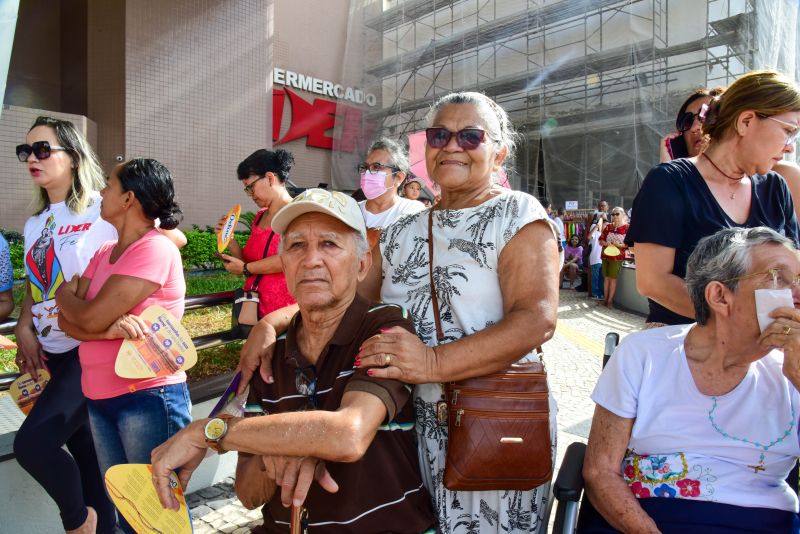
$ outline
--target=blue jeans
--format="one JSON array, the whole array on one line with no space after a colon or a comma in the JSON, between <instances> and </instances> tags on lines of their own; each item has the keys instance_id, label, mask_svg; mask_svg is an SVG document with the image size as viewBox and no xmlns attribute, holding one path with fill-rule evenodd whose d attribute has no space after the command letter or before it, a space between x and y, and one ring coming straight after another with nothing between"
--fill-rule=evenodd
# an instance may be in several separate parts
<instances>
[{"instance_id":1,"label":"blue jeans","mask_svg":"<svg viewBox=\"0 0 800 534\"><path fill-rule=\"evenodd\" d=\"M150 464L151 451L191 422L191 404L188 388L184 383L146 389L112 398L99 400L87 400L90 424L97 454L100 471L104 476L107 469L114 465L133 463ZM135 533L120 514L119 521L124 532Z\"/></svg>"},{"instance_id":2,"label":"blue jeans","mask_svg":"<svg viewBox=\"0 0 800 534\"><path fill-rule=\"evenodd\" d=\"M592 274L591 275L592 281L591 296L595 296L600 298L604 298L604 278L602 274L602 263L597 263L599 264L591 265Z\"/></svg>"}]
</instances>

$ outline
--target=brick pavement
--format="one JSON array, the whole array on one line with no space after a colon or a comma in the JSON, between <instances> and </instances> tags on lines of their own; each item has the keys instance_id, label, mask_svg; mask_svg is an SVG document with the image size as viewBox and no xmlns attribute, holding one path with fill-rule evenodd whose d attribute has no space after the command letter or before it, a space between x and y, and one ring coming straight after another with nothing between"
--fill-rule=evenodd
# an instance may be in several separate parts
<instances>
[{"instance_id":1,"label":"brick pavement","mask_svg":"<svg viewBox=\"0 0 800 534\"><path fill-rule=\"evenodd\" d=\"M552 390L559 404L558 423L558 464L567 445L574 441L587 441L594 406L589 396L600 372L605 335L613 330L623 337L628 333L640 329L644 322L643 317L618 310L609 310L586 298L586 293L561 290L557 329L554 338L543 346ZM251 511L244 508L232 492L233 479L228 479L214 486L186 496L192 513L195 534L229 533L246 534L253 527L261 523L259 510Z\"/></svg>"}]
</instances>

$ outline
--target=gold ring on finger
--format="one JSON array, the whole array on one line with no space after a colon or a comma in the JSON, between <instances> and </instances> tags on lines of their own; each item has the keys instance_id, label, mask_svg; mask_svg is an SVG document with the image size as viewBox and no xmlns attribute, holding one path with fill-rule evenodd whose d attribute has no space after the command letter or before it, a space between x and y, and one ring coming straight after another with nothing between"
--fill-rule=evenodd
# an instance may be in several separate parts
<instances>
[{"instance_id":1,"label":"gold ring on finger","mask_svg":"<svg viewBox=\"0 0 800 534\"><path fill-rule=\"evenodd\" d=\"M784 326L783 333L783 334L787 336L790 335L792 328L789 326Z\"/></svg>"},{"instance_id":2,"label":"gold ring on finger","mask_svg":"<svg viewBox=\"0 0 800 534\"><path fill-rule=\"evenodd\" d=\"M391 355L389 354L384 354L384 365L388 366L391 362Z\"/></svg>"}]
</instances>

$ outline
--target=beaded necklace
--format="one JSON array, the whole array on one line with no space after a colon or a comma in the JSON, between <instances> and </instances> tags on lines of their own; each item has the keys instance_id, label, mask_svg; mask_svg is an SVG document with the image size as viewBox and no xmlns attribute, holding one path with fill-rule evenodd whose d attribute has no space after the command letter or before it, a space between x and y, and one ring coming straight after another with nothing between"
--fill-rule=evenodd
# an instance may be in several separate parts
<instances>
[{"instance_id":1,"label":"beaded necklace","mask_svg":"<svg viewBox=\"0 0 800 534\"><path fill-rule=\"evenodd\" d=\"M793 404L791 407L791 417L789 426L785 432L779 437L768 443L755 442L748 439L728 434L716 424L713 414L717 407L717 396L712 396L713 405L708 412L708 416L712 426L723 437L749 444L759 449L763 449L760 455L758 463L754 465L748 465L747 467L753 469L755 474L766 469L764 466L765 454L768 450L788 437L795 425L795 410Z\"/></svg>"}]
</instances>

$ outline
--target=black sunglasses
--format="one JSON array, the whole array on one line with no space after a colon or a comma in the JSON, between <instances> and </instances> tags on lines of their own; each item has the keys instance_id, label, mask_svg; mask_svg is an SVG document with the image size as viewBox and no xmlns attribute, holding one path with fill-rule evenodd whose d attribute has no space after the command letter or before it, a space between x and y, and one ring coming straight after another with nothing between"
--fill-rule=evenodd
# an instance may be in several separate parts
<instances>
[{"instance_id":1,"label":"black sunglasses","mask_svg":"<svg viewBox=\"0 0 800 534\"><path fill-rule=\"evenodd\" d=\"M317 375L315 366L311 365L304 367L300 367L295 360L296 369L295 370L296 375L295 382L297 392L309 398L309 409L317 409ZM305 371L310 371L311 376L307 375Z\"/></svg>"},{"instance_id":2,"label":"black sunglasses","mask_svg":"<svg viewBox=\"0 0 800 534\"><path fill-rule=\"evenodd\" d=\"M465 150L472 150L477 149L487 136L484 130L477 128L466 128L456 132L452 132L446 128L441 127L426 128L426 139L429 146L436 149L444 148L449 142L452 137L455 136L457 145Z\"/></svg>"},{"instance_id":3,"label":"black sunglasses","mask_svg":"<svg viewBox=\"0 0 800 534\"><path fill-rule=\"evenodd\" d=\"M702 124L703 118L699 113L695 113L687 111L678 116L676 122L676 126L679 132L683 132L687 131L691 129L694 123L695 119L699 120Z\"/></svg>"},{"instance_id":4,"label":"black sunglasses","mask_svg":"<svg viewBox=\"0 0 800 534\"><path fill-rule=\"evenodd\" d=\"M60 150L67 151L67 148L55 145L50 145L48 141L38 141L31 144L21 144L16 147L16 153L20 162L26 162L32 153L37 159L41 160L49 158L53 150Z\"/></svg>"}]
</instances>

